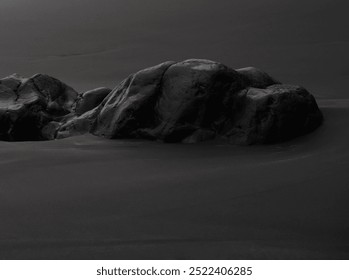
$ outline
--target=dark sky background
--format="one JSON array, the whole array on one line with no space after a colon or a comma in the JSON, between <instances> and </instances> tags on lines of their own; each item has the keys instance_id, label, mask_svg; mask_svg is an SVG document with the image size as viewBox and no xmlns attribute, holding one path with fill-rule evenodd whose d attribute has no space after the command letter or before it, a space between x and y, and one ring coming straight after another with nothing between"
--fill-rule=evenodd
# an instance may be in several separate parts
<instances>
[{"instance_id":1,"label":"dark sky background","mask_svg":"<svg viewBox=\"0 0 349 280\"><path fill-rule=\"evenodd\" d=\"M303 85L319 98L349 98L349 93L346 86L349 76L349 39L348 0L160 0L62 0L58 1L42 0L0 0L0 76L6 76L15 72L27 76L40 72L55 76L79 90L84 90L100 86L113 87L121 80L131 73L166 60L180 61L189 58L205 58L219 61L234 68L249 66L255 66L264 70L283 82Z\"/></svg>"}]
</instances>

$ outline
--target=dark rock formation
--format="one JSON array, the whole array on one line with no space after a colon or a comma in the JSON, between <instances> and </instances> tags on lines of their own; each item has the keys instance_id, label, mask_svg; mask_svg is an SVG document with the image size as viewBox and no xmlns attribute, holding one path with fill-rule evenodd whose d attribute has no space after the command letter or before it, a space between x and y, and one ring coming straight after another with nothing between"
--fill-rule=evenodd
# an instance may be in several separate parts
<instances>
[{"instance_id":1,"label":"dark rock formation","mask_svg":"<svg viewBox=\"0 0 349 280\"><path fill-rule=\"evenodd\" d=\"M73 89L54 78L46 75L38 74L30 78L26 79L13 75L0 80L0 140L14 141L35 140L41 140L45 139L40 130L49 122L56 119L60 119L63 116L72 113L72 108L78 94Z\"/></svg>"},{"instance_id":2,"label":"dark rock formation","mask_svg":"<svg viewBox=\"0 0 349 280\"><path fill-rule=\"evenodd\" d=\"M100 109L100 107L97 107L79 116L74 116L61 123L59 127L58 126L54 137L59 139L81 134L84 134L90 131L91 128L95 121ZM50 126L55 125L50 123Z\"/></svg>"},{"instance_id":3,"label":"dark rock formation","mask_svg":"<svg viewBox=\"0 0 349 280\"><path fill-rule=\"evenodd\" d=\"M313 96L301 87L281 84L262 71L252 67L235 70L214 61L192 59L177 63L167 62L132 74L111 91L105 87L86 92L80 96L71 88L51 77L43 75L37 75L27 80L14 75L0 80L0 138L6 140L33 140L61 138L88 132L108 138L134 138L157 139L167 142L176 142L193 143L217 138L240 144L271 143L282 141L310 132L321 124L322 115Z\"/></svg>"},{"instance_id":4,"label":"dark rock formation","mask_svg":"<svg viewBox=\"0 0 349 280\"><path fill-rule=\"evenodd\" d=\"M229 121L225 129L221 132L233 142L246 144L259 143L272 143L287 140L297 136L305 134L312 131L320 125L322 120L322 115L318 108L314 97L303 88L298 86L275 84L264 89L252 88L248 88L240 92L236 99L239 105L236 107L234 117Z\"/></svg>"},{"instance_id":5,"label":"dark rock formation","mask_svg":"<svg viewBox=\"0 0 349 280\"><path fill-rule=\"evenodd\" d=\"M166 142L196 142L216 138L224 138L234 143L250 144L255 143L270 143L286 140L314 130L322 122L322 116L312 95L307 92L304 88L280 84L267 74L255 68L244 68L236 71L221 64L206 60L187 60L179 63L167 62L157 66L143 70L129 77L113 90L100 107L91 131L96 135L112 138L139 138L160 139Z\"/></svg>"},{"instance_id":6,"label":"dark rock formation","mask_svg":"<svg viewBox=\"0 0 349 280\"><path fill-rule=\"evenodd\" d=\"M174 62L166 62L157 66L146 69L130 76L126 79L110 93L109 97L103 103L98 114L92 130L94 134L110 138L125 137L125 138L142 137L142 130L151 128L157 120L155 106L157 101L161 94L163 76L166 71Z\"/></svg>"},{"instance_id":7,"label":"dark rock formation","mask_svg":"<svg viewBox=\"0 0 349 280\"><path fill-rule=\"evenodd\" d=\"M11 75L2 79L0 79L0 85L4 86L12 90L13 91L17 91L17 90L21 84L25 81L25 79L21 77L17 74L12 74L14 75Z\"/></svg>"},{"instance_id":8,"label":"dark rock formation","mask_svg":"<svg viewBox=\"0 0 349 280\"><path fill-rule=\"evenodd\" d=\"M275 80L266 73L256 68L252 67L248 67L244 68L238 69L236 71L241 74L244 78L246 83L249 87L260 88L265 88L274 84L278 84L279 82Z\"/></svg>"},{"instance_id":9,"label":"dark rock formation","mask_svg":"<svg viewBox=\"0 0 349 280\"><path fill-rule=\"evenodd\" d=\"M83 93L78 99L75 111L78 116L82 115L86 112L91 110L98 106L103 100L111 91L111 89L102 87L101 87Z\"/></svg>"}]
</instances>

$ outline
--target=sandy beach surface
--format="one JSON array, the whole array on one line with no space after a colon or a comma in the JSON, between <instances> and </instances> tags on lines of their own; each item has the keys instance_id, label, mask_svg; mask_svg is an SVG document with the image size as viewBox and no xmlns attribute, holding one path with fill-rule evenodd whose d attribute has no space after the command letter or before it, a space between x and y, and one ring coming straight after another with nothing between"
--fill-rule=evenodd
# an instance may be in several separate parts
<instances>
[{"instance_id":1,"label":"sandy beach surface","mask_svg":"<svg viewBox=\"0 0 349 280\"><path fill-rule=\"evenodd\" d=\"M302 85L315 96L325 117L324 125L311 134L277 145L239 147L218 143L205 143L194 145L168 144L144 141L108 140L89 135L48 142L0 142L0 259L349 259L349 99L348 91L349 65L348 0L266 0L262 1L250 0L148 0L74 0L46 1L2 0L0 6L0 78L15 72L27 77L39 72L51 75L81 91L103 86L113 87L131 73L167 60L181 61L188 58L205 58L221 62L233 68L255 66L269 73L281 82Z\"/></svg>"},{"instance_id":2,"label":"sandy beach surface","mask_svg":"<svg viewBox=\"0 0 349 280\"><path fill-rule=\"evenodd\" d=\"M238 147L217 143L206 143L196 145L168 144L141 141L107 140L88 135L53 141L12 143L0 142L0 258L7 259L221 259L340 259L349 257L349 172L349 134L347 128L349 124L349 100L321 100L320 105L325 117L324 125L311 134L279 145Z\"/></svg>"}]
</instances>

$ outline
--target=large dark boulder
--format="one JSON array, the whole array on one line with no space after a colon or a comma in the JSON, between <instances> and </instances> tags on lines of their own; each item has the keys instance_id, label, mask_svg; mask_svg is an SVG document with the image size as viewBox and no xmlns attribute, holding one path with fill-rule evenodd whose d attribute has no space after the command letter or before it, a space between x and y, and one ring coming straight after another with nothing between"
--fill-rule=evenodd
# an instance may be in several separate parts
<instances>
[{"instance_id":1,"label":"large dark boulder","mask_svg":"<svg viewBox=\"0 0 349 280\"><path fill-rule=\"evenodd\" d=\"M64 116L72 113L72 109L77 97L77 92L68 86L56 79L46 75L37 74L27 80L16 75L10 76L0 80L0 140L14 141L37 140L44 140L45 138L42 134L41 130L49 121L61 119Z\"/></svg>"},{"instance_id":2,"label":"large dark boulder","mask_svg":"<svg viewBox=\"0 0 349 280\"><path fill-rule=\"evenodd\" d=\"M222 115L231 105L231 92L236 92L244 88L244 79L234 70L215 62L204 60L188 60L186 61L174 64L167 70L163 78L161 94L157 101L155 108L158 118L154 135L158 138L162 139L167 142L178 142L183 140L199 130L207 130L215 132L218 128ZM211 135L206 133L204 135Z\"/></svg>"},{"instance_id":3,"label":"large dark boulder","mask_svg":"<svg viewBox=\"0 0 349 280\"><path fill-rule=\"evenodd\" d=\"M95 112L97 118L89 130L96 135L112 138L139 138L158 139L168 142L198 142L218 137L233 143L249 144L256 143L270 143L287 140L314 130L322 122L322 115L313 96L301 87L281 84L262 71L252 67L235 70L216 62L205 60L196 60L192 59L177 63L168 62L141 71L130 76L114 89Z\"/></svg>"}]
</instances>

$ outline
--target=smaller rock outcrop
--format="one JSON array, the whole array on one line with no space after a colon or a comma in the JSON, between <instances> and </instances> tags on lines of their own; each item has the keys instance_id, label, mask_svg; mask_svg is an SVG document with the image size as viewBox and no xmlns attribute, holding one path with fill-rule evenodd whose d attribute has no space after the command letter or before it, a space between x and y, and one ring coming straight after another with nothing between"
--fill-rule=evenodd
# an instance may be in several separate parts
<instances>
[{"instance_id":1,"label":"smaller rock outcrop","mask_svg":"<svg viewBox=\"0 0 349 280\"><path fill-rule=\"evenodd\" d=\"M56 126L55 138L59 139L87 133L91 130L91 128L94 123L98 113L99 113L99 107L97 107L79 116L74 116L61 123L57 128ZM55 125L50 123L49 126Z\"/></svg>"},{"instance_id":2,"label":"smaller rock outcrop","mask_svg":"<svg viewBox=\"0 0 349 280\"><path fill-rule=\"evenodd\" d=\"M228 128L223 131L223 134L231 140L231 142L241 144L266 143L273 143L283 141L312 131L320 125L322 120L322 115L316 104L314 97L303 88L298 86L275 84L262 89L258 88L247 88L239 93L238 98L239 106L237 106L234 116Z\"/></svg>"},{"instance_id":3,"label":"smaller rock outcrop","mask_svg":"<svg viewBox=\"0 0 349 280\"><path fill-rule=\"evenodd\" d=\"M85 113L86 112L91 110L98 106L103 100L111 91L111 89L103 87L102 87L84 92L78 99L75 110L76 115L79 116Z\"/></svg>"},{"instance_id":4,"label":"smaller rock outcrop","mask_svg":"<svg viewBox=\"0 0 349 280\"><path fill-rule=\"evenodd\" d=\"M48 123L53 120L58 119L65 115L72 113L72 107L75 102L78 95L77 92L70 87L56 79L47 75L37 74L28 79L22 78L17 75L13 75L0 80L0 139L10 141L41 140L45 139L40 130Z\"/></svg>"}]
</instances>

